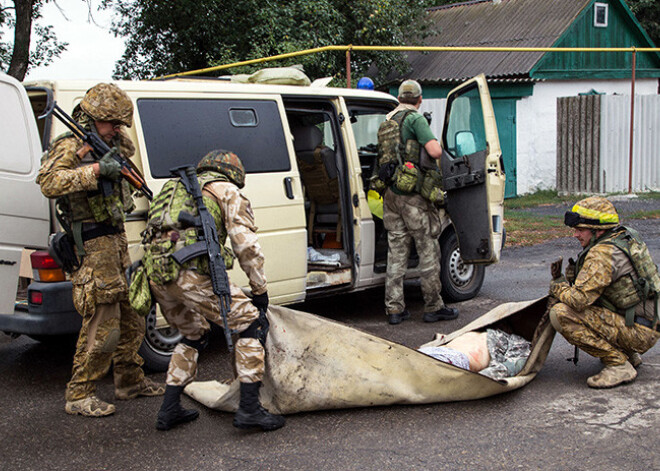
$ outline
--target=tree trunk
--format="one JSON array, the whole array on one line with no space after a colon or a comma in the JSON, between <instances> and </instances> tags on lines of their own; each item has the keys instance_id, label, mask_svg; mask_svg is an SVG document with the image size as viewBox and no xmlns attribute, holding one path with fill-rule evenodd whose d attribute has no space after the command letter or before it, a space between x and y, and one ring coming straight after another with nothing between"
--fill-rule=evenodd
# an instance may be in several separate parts
<instances>
[{"instance_id":1,"label":"tree trunk","mask_svg":"<svg viewBox=\"0 0 660 471\"><path fill-rule=\"evenodd\" d=\"M8 74L21 82L26 74L29 62L29 54L31 30L34 0L14 0L16 19L13 53L9 67Z\"/></svg>"}]
</instances>

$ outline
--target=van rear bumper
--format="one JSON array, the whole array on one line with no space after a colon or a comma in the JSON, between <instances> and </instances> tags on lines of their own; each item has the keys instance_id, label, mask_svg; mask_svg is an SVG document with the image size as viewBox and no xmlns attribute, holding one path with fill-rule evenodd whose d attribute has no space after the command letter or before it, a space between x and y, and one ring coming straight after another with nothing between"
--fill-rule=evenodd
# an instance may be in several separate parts
<instances>
[{"instance_id":1,"label":"van rear bumper","mask_svg":"<svg viewBox=\"0 0 660 471\"><path fill-rule=\"evenodd\" d=\"M32 335L60 335L77 333L80 329L82 318L74 308L72 298L72 286L70 281L51 283L32 282L28 288L28 299L32 299L31 293L36 290L42 294L42 304L28 303L27 313L24 309L16 309L13 314L0 315L0 330L9 333Z\"/></svg>"}]
</instances>

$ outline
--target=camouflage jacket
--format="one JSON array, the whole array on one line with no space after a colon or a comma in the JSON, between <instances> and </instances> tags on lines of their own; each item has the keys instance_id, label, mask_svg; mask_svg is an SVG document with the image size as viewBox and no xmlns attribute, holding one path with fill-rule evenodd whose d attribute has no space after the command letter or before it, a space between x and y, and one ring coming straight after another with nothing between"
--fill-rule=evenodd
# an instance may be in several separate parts
<instances>
[{"instance_id":1,"label":"camouflage jacket","mask_svg":"<svg viewBox=\"0 0 660 471\"><path fill-rule=\"evenodd\" d=\"M84 204L86 208L77 208L78 213L85 215L79 219L92 222L101 222L105 216L112 218L112 208L105 212L93 206L90 209L89 192L94 192L98 190L98 179L95 175L92 165L93 161L89 154L82 159L77 154L78 150L82 148L83 142L72 135L64 135L56 138L48 152L44 154L36 182L40 185L42 193L49 198L68 197L69 204ZM123 218L123 210L131 211L132 201L129 190L122 180L122 184L114 185L119 187L121 195L111 197L118 200L114 205L121 207L121 214L116 216L115 219ZM133 155L135 149L131 141L121 130L116 139L119 143L121 154L127 158ZM108 202L103 202L102 205L108 206Z\"/></svg>"},{"instance_id":2,"label":"camouflage jacket","mask_svg":"<svg viewBox=\"0 0 660 471\"><path fill-rule=\"evenodd\" d=\"M624 294L635 295L634 288L626 285L622 287L614 284L635 270L628 258L619 248L607 242L608 234L591 246L585 249L586 255L582 252L583 259L573 286L571 286L563 277L552 282L550 289L550 295L579 312L591 305L602 305L602 301L607 295L611 296L612 286L617 287L619 291L632 291ZM635 314L647 317L650 306L639 303ZM652 300L648 300L646 304L654 302Z\"/></svg>"},{"instance_id":3,"label":"camouflage jacket","mask_svg":"<svg viewBox=\"0 0 660 471\"><path fill-rule=\"evenodd\" d=\"M212 198L217 202L221 209L224 220L224 224L235 255L242 269L248 277L251 290L253 294L261 294L267 291L267 282L264 269L265 259L256 234L257 228L255 224L254 215L249 200L243 195L235 184L228 182L217 181L206 184L203 190L203 194Z\"/></svg>"}]
</instances>

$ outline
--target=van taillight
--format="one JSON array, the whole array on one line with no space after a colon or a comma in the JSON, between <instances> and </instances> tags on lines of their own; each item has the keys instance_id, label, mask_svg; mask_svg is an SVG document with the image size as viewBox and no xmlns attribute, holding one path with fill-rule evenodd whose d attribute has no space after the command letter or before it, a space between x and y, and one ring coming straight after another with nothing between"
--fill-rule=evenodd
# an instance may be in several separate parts
<instances>
[{"instance_id":1,"label":"van taillight","mask_svg":"<svg viewBox=\"0 0 660 471\"><path fill-rule=\"evenodd\" d=\"M30 256L31 264L33 271L35 280L43 282L54 282L65 281L66 277L63 271L54 259L49 255L47 251L35 251Z\"/></svg>"}]
</instances>

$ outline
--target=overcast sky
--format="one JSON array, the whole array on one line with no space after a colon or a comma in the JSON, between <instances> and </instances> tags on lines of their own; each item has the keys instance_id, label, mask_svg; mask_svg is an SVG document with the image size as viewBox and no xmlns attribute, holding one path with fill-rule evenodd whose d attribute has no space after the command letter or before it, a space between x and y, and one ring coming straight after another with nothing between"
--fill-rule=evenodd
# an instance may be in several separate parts
<instances>
[{"instance_id":1,"label":"overcast sky","mask_svg":"<svg viewBox=\"0 0 660 471\"><path fill-rule=\"evenodd\" d=\"M49 66L30 69L25 80L48 79L82 79L111 80L115 62L121 57L124 51L124 39L116 38L109 32L111 17L110 11L91 11L97 25L88 20L88 8L86 3L81 0L58 0L58 3L64 12L66 19L54 4L50 2L43 6L42 11L43 18L38 21L43 25L53 25L58 40L70 43L66 51Z\"/></svg>"}]
</instances>

